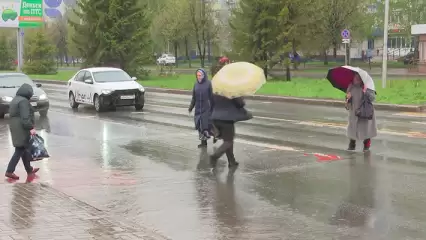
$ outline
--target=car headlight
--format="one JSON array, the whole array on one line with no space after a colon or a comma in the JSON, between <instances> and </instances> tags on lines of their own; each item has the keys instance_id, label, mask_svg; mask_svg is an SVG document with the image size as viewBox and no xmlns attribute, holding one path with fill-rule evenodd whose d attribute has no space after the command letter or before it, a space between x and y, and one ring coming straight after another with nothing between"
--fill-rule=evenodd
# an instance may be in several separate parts
<instances>
[{"instance_id":1,"label":"car headlight","mask_svg":"<svg viewBox=\"0 0 426 240\"><path fill-rule=\"evenodd\" d=\"M139 89L139 91L144 92L145 92L145 90L143 86L142 85Z\"/></svg>"},{"instance_id":2,"label":"car headlight","mask_svg":"<svg viewBox=\"0 0 426 240\"><path fill-rule=\"evenodd\" d=\"M102 92L101 90L102 94L107 94L105 95L112 93L112 90L102 90Z\"/></svg>"},{"instance_id":3,"label":"car headlight","mask_svg":"<svg viewBox=\"0 0 426 240\"><path fill-rule=\"evenodd\" d=\"M42 94L39 96L39 100L47 100L48 99L46 94Z\"/></svg>"},{"instance_id":4,"label":"car headlight","mask_svg":"<svg viewBox=\"0 0 426 240\"><path fill-rule=\"evenodd\" d=\"M6 102L10 102L14 99L13 98L9 96L5 96L1 98L2 100L2 101Z\"/></svg>"}]
</instances>

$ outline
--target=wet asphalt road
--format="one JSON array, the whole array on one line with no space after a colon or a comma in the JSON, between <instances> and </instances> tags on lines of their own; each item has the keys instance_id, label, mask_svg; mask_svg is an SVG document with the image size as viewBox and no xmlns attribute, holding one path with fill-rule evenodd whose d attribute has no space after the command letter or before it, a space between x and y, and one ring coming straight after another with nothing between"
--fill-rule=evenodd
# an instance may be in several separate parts
<instances>
[{"instance_id":1,"label":"wet asphalt road","mask_svg":"<svg viewBox=\"0 0 426 240\"><path fill-rule=\"evenodd\" d=\"M236 156L241 166L235 171L229 171L223 158L216 173L210 171L207 157L212 151L211 143L207 151L197 149L197 134L193 129L193 122L187 111L189 96L148 93L144 112L137 112L132 108L123 108L113 112L97 114L92 107L81 107L76 111L69 109L65 87L56 85L43 85L51 101L51 110L48 118L37 118L37 127L44 138L52 158L34 164L41 167L38 182L48 184L73 197L101 209L115 218L149 227L172 239L317 239L372 239L426 239L426 211L424 207L426 200L426 149L426 115L377 111L380 134L373 142L371 154L365 154L360 151L350 153L343 150L348 146L345 136L346 113L344 109L268 102L248 101L248 107L256 117L251 121L237 125ZM2 151L3 171L11 153L9 132L5 121L0 121L0 144ZM25 175L20 164L18 174Z\"/></svg>"}]
</instances>

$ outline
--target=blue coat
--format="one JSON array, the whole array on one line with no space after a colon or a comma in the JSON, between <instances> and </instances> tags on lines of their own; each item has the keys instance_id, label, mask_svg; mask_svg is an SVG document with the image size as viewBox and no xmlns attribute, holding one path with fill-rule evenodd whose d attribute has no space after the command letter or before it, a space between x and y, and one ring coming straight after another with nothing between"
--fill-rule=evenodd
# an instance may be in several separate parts
<instances>
[{"instance_id":1,"label":"blue coat","mask_svg":"<svg viewBox=\"0 0 426 240\"><path fill-rule=\"evenodd\" d=\"M211 123L210 116L214 105L213 96L212 84L207 77L207 73L203 69L199 69L196 71L203 71L204 77L201 82L196 81L193 88L192 95L192 99L189 108L190 113L195 107L194 116L195 129L197 129L200 133L206 130L210 130Z\"/></svg>"}]
</instances>

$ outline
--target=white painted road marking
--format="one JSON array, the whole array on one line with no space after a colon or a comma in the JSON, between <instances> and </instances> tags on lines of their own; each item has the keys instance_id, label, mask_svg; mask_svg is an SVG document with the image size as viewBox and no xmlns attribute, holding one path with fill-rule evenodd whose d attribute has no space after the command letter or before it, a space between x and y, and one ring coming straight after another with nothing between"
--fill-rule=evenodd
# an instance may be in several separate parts
<instances>
[{"instance_id":1,"label":"white painted road marking","mask_svg":"<svg viewBox=\"0 0 426 240\"><path fill-rule=\"evenodd\" d=\"M418 112L397 112L399 113L395 113L391 115L398 116L415 117L422 118L426 118L426 113Z\"/></svg>"},{"instance_id":2,"label":"white painted road marking","mask_svg":"<svg viewBox=\"0 0 426 240\"><path fill-rule=\"evenodd\" d=\"M265 143L250 141L245 140L241 139L235 139L235 143L236 142L249 145L266 148L276 150L288 151L297 152L301 152L301 150L295 149L296 148L286 146L269 144Z\"/></svg>"}]
</instances>

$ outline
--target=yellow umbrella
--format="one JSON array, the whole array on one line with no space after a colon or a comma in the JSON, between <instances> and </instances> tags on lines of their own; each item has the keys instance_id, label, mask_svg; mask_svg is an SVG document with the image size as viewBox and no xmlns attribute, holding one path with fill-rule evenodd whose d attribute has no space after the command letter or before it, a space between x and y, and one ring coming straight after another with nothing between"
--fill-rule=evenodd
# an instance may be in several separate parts
<instances>
[{"instance_id":1,"label":"yellow umbrella","mask_svg":"<svg viewBox=\"0 0 426 240\"><path fill-rule=\"evenodd\" d=\"M246 62L237 62L226 65L212 78L213 93L224 96L228 98L234 98L244 96L254 95L262 86L266 81L263 70L259 67L253 64Z\"/></svg>"}]
</instances>

